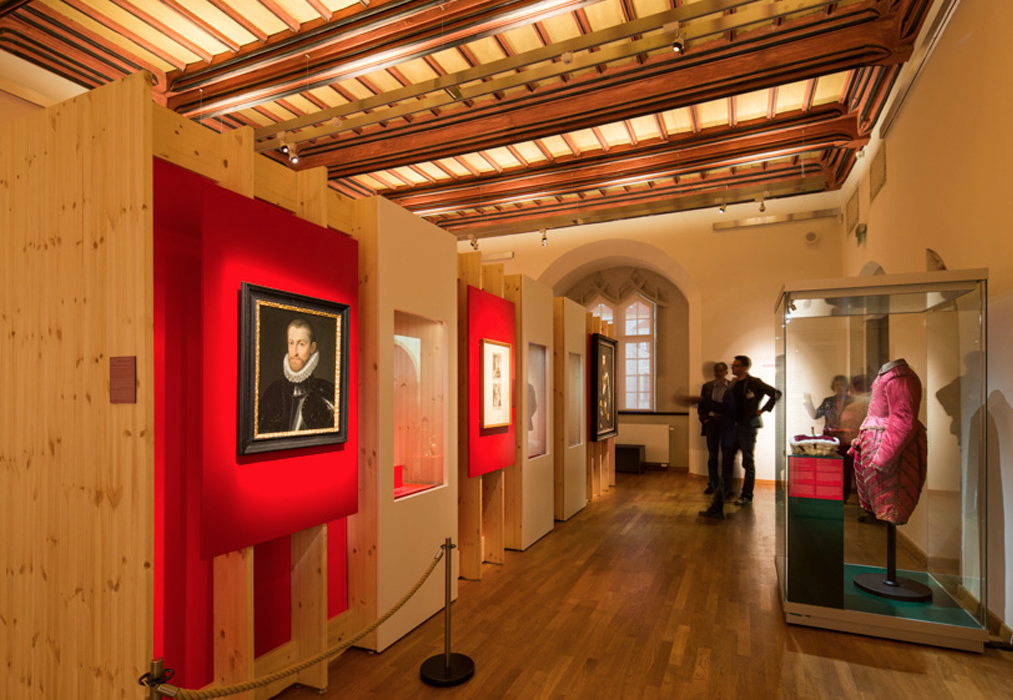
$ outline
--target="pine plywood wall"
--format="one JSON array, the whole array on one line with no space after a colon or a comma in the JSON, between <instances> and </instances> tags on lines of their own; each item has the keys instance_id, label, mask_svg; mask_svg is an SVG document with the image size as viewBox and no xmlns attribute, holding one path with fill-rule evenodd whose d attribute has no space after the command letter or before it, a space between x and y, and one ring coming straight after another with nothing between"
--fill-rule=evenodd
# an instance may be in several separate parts
<instances>
[{"instance_id":1,"label":"pine plywood wall","mask_svg":"<svg viewBox=\"0 0 1013 700\"><path fill-rule=\"evenodd\" d=\"M7 698L137 698L137 679L146 669L152 650L153 468L153 351L151 110L150 87L139 75L0 127L0 373L3 388L0 397L0 599L0 696ZM137 357L137 404L109 403L109 357Z\"/></svg>"}]
</instances>

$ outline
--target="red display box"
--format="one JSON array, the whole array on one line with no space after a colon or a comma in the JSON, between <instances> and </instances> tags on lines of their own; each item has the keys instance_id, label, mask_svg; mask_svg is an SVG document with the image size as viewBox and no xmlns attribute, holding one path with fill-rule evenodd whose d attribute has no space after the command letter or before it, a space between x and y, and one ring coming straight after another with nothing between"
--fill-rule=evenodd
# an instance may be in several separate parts
<instances>
[{"instance_id":1,"label":"red display box","mask_svg":"<svg viewBox=\"0 0 1013 700\"><path fill-rule=\"evenodd\" d=\"M839 501L843 501L843 458L835 456L788 456L788 471L789 475L788 492L789 497Z\"/></svg>"}]
</instances>

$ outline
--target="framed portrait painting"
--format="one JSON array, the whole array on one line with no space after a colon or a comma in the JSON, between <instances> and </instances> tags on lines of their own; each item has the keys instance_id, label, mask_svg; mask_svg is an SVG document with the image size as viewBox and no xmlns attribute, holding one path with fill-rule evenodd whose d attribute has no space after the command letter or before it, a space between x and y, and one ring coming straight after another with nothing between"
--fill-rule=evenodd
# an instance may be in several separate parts
<instances>
[{"instance_id":1,"label":"framed portrait painting","mask_svg":"<svg viewBox=\"0 0 1013 700\"><path fill-rule=\"evenodd\" d=\"M615 398L615 370L617 341L602 334L594 333L591 337L591 343L590 396L591 400L590 413L592 425L592 440L599 441L617 436L617 410Z\"/></svg>"},{"instance_id":2,"label":"framed portrait painting","mask_svg":"<svg viewBox=\"0 0 1013 700\"><path fill-rule=\"evenodd\" d=\"M238 441L238 454L250 454L339 443L347 441L349 305L244 283L241 289L240 362Z\"/></svg>"},{"instance_id":3,"label":"framed portrait painting","mask_svg":"<svg viewBox=\"0 0 1013 700\"><path fill-rule=\"evenodd\" d=\"M511 344L486 339L481 339L480 391L480 417L482 429L495 428L508 426L512 423L511 366Z\"/></svg>"}]
</instances>

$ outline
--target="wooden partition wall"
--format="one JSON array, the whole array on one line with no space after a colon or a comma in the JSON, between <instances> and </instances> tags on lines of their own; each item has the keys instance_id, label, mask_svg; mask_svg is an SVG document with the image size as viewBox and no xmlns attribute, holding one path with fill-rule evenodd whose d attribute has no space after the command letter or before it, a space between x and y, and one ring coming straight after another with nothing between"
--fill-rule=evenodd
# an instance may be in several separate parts
<instances>
[{"instance_id":1,"label":"wooden partition wall","mask_svg":"<svg viewBox=\"0 0 1013 700\"><path fill-rule=\"evenodd\" d=\"M147 670L153 649L154 457L153 335L153 156L173 162L236 192L271 202L309 221L355 235L363 207L329 191L324 169L296 172L253 152L253 133L248 127L220 135L153 104L145 75L136 75L0 127L0 285L4 302L0 320L0 368L4 389L0 397L0 503L5 511L0 523L4 632L0 637L0 656L8 664L0 678L0 696L28 700L57 697L90 700L139 696L138 677ZM252 547L217 558L214 563L215 681L224 684L248 680L317 653L351 633L359 605L376 593L350 575L348 613L326 620L326 525L292 535L292 641L260 659L253 659ZM136 359L135 403L110 402L110 359L115 356ZM326 664L318 664L294 680L319 688L326 686ZM286 682L248 696L264 697L278 693Z\"/></svg>"},{"instance_id":2,"label":"wooden partition wall","mask_svg":"<svg viewBox=\"0 0 1013 700\"><path fill-rule=\"evenodd\" d=\"M152 183L150 127L153 109L147 82L140 77L98 90L0 127L0 377L0 509L0 606L2 612L0 696L11 699L136 697L138 677L146 670L152 648L154 454L152 284ZM136 403L111 403L109 389L110 357L136 357Z\"/></svg>"},{"instance_id":3,"label":"wooden partition wall","mask_svg":"<svg viewBox=\"0 0 1013 700\"><path fill-rule=\"evenodd\" d=\"M460 364L460 380L458 384L458 405L462 407L459 414L459 505L458 518L460 569L459 575L464 579L481 580L483 562L502 564L505 560L505 499L503 470L497 470L471 479L468 475L468 398L469 382L467 374L468 338L467 287L471 286L499 296L504 296L504 273L502 264L482 266L480 252L458 254L458 336Z\"/></svg>"},{"instance_id":4,"label":"wooden partition wall","mask_svg":"<svg viewBox=\"0 0 1013 700\"><path fill-rule=\"evenodd\" d=\"M615 450L616 438L612 437L602 441L589 441L587 455L588 483L588 501L607 493L610 487L615 486ZM596 333L612 338L613 324L586 312L586 326L588 335ZM616 363L622 360L617 357Z\"/></svg>"},{"instance_id":5,"label":"wooden partition wall","mask_svg":"<svg viewBox=\"0 0 1013 700\"><path fill-rule=\"evenodd\" d=\"M554 453L555 495L554 514L555 520L567 520L586 506L588 499L587 447L588 439L587 361L588 339L586 328L585 309L576 302L564 297L556 297L554 301L554 346L553 350L554 392Z\"/></svg>"},{"instance_id":6,"label":"wooden partition wall","mask_svg":"<svg viewBox=\"0 0 1013 700\"><path fill-rule=\"evenodd\" d=\"M515 464L505 470L505 544L508 549L524 550L554 528L553 395L552 357L553 353L553 290L526 275L508 275L505 279L505 297L516 305L517 402L517 432Z\"/></svg>"}]
</instances>

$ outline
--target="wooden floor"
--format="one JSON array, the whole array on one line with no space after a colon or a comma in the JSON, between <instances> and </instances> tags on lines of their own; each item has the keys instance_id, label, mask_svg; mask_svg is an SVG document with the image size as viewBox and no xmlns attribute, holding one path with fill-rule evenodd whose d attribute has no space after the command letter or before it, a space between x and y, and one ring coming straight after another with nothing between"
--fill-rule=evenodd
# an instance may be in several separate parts
<instances>
[{"instance_id":1,"label":"wooden floor","mask_svg":"<svg viewBox=\"0 0 1013 700\"><path fill-rule=\"evenodd\" d=\"M774 487L758 485L752 508L727 507L728 519L716 522L696 517L707 504L702 481L678 471L656 470L639 475L619 473L616 487L524 552L509 552L504 566L486 565L481 582L460 581L459 598L453 606L453 651L471 657L477 669L473 678L461 686L439 689L421 683L418 667L429 657L443 653L443 614L437 615L380 655L352 649L331 664L330 687L323 696L304 688L293 687L278 697L284 700L396 698L446 699L532 698L857 698L905 700L1013 698L1013 653L990 650L980 655L787 625L781 612L774 566Z\"/></svg>"}]
</instances>

